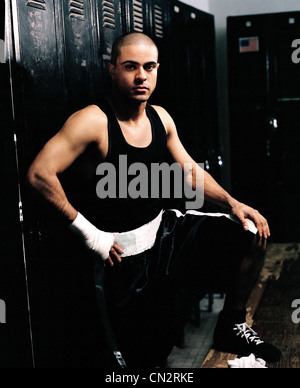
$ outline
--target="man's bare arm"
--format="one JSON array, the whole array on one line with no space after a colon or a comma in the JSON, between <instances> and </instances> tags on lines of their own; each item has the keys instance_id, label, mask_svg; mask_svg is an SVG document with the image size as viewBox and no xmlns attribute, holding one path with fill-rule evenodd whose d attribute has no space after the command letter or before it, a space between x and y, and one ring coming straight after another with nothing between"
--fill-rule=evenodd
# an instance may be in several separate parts
<instances>
[{"instance_id":1,"label":"man's bare arm","mask_svg":"<svg viewBox=\"0 0 300 388\"><path fill-rule=\"evenodd\" d=\"M163 122L167 131L168 141L168 148L173 158L176 162L180 163L183 168L185 164L190 164L192 167L187 178L193 189L197 189L197 177L204 173L204 199L210 202L229 210L236 217L241 221L246 231L249 229L247 219L253 220L258 230L259 235L268 238L270 235L270 230L266 219L256 210L236 200L225 190L220 186L208 172L204 171L199 172L200 167L191 157L187 152L180 141L174 121L164 109L159 107L155 107Z\"/></svg>"},{"instance_id":2,"label":"man's bare arm","mask_svg":"<svg viewBox=\"0 0 300 388\"><path fill-rule=\"evenodd\" d=\"M58 175L64 171L74 162L90 143L94 142L101 141L101 121L105 126L105 116L102 117L99 109L91 106L81 111L77 112L69 118L62 129L51 139L47 143L38 155L32 164L28 172L28 178L31 185L39 192L70 222L74 221L78 213L69 202L59 180Z\"/></svg>"},{"instance_id":3,"label":"man's bare arm","mask_svg":"<svg viewBox=\"0 0 300 388\"><path fill-rule=\"evenodd\" d=\"M28 172L28 179L31 185L69 221L70 229L77 233L84 242L87 247L112 265L114 264L112 258L120 262L122 250L115 242L111 234L99 230L81 215L72 205L68 200L61 184L59 180L58 175L67 169L84 151L89 144L93 143L97 143L99 147L99 152L105 156L108 148L107 129L107 117L100 111L98 107L90 106L74 114L69 118L60 132L56 135L45 145L32 164Z\"/></svg>"}]
</instances>

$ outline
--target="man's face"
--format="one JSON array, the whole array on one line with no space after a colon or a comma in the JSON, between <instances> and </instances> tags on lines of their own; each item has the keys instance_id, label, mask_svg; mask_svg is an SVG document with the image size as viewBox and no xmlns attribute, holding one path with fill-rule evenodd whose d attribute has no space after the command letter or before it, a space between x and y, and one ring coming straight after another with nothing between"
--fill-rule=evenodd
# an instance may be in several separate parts
<instances>
[{"instance_id":1,"label":"man's face","mask_svg":"<svg viewBox=\"0 0 300 388\"><path fill-rule=\"evenodd\" d=\"M158 53L156 47L152 45L138 44L134 44L130 45L122 46L120 54L115 65L110 64L110 71L114 84L115 89L128 98L137 102L146 102L148 100L155 89L157 81L157 72L159 67L158 60Z\"/></svg>"}]
</instances>

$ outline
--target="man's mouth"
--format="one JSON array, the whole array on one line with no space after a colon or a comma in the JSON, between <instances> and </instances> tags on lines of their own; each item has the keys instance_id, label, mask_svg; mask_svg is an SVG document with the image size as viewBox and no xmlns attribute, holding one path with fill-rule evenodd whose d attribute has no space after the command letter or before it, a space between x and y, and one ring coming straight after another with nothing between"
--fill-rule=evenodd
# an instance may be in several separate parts
<instances>
[{"instance_id":1,"label":"man's mouth","mask_svg":"<svg viewBox=\"0 0 300 388\"><path fill-rule=\"evenodd\" d=\"M136 86L138 87L134 87L133 90L137 92L145 92L149 90L150 89L144 86Z\"/></svg>"}]
</instances>

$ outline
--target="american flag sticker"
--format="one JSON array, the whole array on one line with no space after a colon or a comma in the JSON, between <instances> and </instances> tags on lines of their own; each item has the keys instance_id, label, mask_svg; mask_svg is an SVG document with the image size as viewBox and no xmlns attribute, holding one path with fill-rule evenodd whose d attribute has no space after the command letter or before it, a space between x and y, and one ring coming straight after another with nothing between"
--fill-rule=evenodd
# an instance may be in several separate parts
<instances>
[{"instance_id":1,"label":"american flag sticker","mask_svg":"<svg viewBox=\"0 0 300 388\"><path fill-rule=\"evenodd\" d=\"M251 37L247 38L240 38L239 41L239 51L240 53L255 52L259 52L259 37Z\"/></svg>"}]
</instances>

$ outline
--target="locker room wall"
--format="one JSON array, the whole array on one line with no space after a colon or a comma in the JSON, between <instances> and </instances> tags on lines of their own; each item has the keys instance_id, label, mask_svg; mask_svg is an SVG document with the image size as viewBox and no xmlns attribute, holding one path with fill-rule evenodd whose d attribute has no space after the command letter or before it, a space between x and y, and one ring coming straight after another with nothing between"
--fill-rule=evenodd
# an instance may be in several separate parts
<instances>
[{"instance_id":1,"label":"locker room wall","mask_svg":"<svg viewBox=\"0 0 300 388\"><path fill-rule=\"evenodd\" d=\"M21 337L15 342L10 338L4 353L10 353L10 357L4 357L9 365L32 365L31 346L29 342L28 311L26 291L30 298L34 355L36 366L44 367L53 366L99 366L104 362L103 355L99 350L105 347L99 315L94 298L92 271L85 259L84 250L67 231L56 214L26 183L26 172L31 162L46 141L58 131L71 113L101 97L109 89L110 81L107 75L107 65L113 40L123 32L138 31L150 34L159 46L161 67L158 88L151 102L161 104L174 114L189 97L198 103L185 106L188 111L178 116L179 130L187 147L195 154L198 162L210 157L210 151L214 156L218 146L215 120L208 124L208 115L215 117L214 75L203 64L213 64L214 30L213 17L177 1L149 0L145 1L85 0L35 0L24 2L8 0L11 24L9 34L12 40L8 48L13 101L6 101L6 105L14 108L6 109L9 131L5 132L10 139L10 147L6 138L1 142L6 148L4 164L9 163L12 177L7 188L11 194L8 201L4 202L13 220L7 234L6 244L2 249L8 260L0 262L4 267L3 275L9 271L15 285L13 299L8 299L8 306L15 311L15 315L8 314L13 321L9 327L12 334L17 330ZM17 188L18 178L20 182L24 221L20 230L18 207L19 198ZM185 55L175 62L179 51L175 37L179 39L181 49L186 39ZM198 86L205 95L192 94L191 80L198 80ZM171 15L175 10L180 24L172 30ZM18 171L15 164L15 145L12 139L15 133L17 141ZM24 279L24 253L28 272L28 290ZM182 86L178 83L186 73L190 75ZM193 56L203 52L202 64ZM0 72L7 82L8 66L6 72ZM204 116L201 122L197 119L202 111ZM186 35L179 32L183 30L183 24L186 29ZM183 120L189 116L188 127ZM211 41L206 47L203 39ZM8 249L14 240L13 250ZM2 167L1 176L6 173ZM1 228L7 228L2 222ZM6 125L2 119L1 126ZM22 247L22 236L25 242Z\"/></svg>"},{"instance_id":2,"label":"locker room wall","mask_svg":"<svg viewBox=\"0 0 300 388\"><path fill-rule=\"evenodd\" d=\"M210 12L210 0L183 0L182 3L184 3L188 5L192 6L205 12Z\"/></svg>"}]
</instances>

